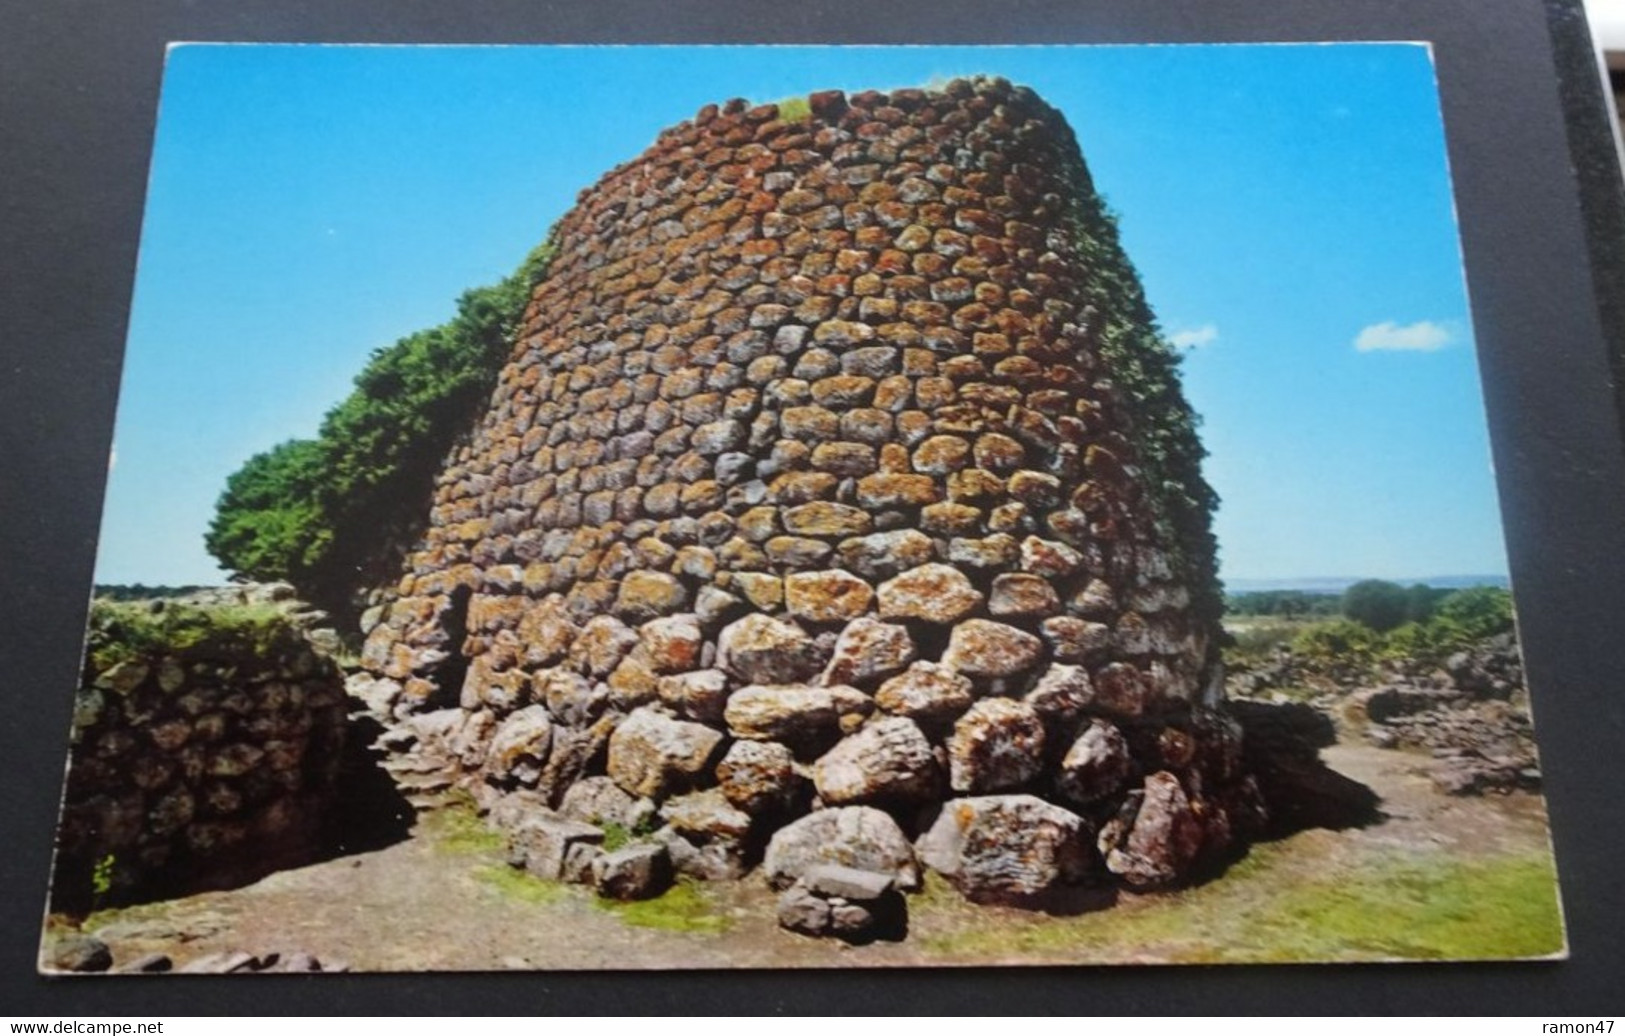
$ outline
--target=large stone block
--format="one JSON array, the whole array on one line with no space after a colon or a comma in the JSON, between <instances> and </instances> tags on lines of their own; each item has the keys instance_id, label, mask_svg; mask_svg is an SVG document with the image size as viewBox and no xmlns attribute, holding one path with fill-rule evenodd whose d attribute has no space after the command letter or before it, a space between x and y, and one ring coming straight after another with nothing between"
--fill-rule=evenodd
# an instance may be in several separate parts
<instances>
[{"instance_id":1,"label":"large stone block","mask_svg":"<svg viewBox=\"0 0 1625 1036\"><path fill-rule=\"evenodd\" d=\"M609 739L607 772L618 786L631 795L660 798L692 785L705 774L723 740L722 733L700 724L673 719L645 707L635 711L620 723Z\"/></svg>"},{"instance_id":2,"label":"large stone block","mask_svg":"<svg viewBox=\"0 0 1625 1036\"><path fill-rule=\"evenodd\" d=\"M921 862L944 876L966 897L976 901L1024 903L1083 879L1091 869L1090 827L1082 817L1030 795L997 795L952 800L945 804L935 824L918 842Z\"/></svg>"}]
</instances>

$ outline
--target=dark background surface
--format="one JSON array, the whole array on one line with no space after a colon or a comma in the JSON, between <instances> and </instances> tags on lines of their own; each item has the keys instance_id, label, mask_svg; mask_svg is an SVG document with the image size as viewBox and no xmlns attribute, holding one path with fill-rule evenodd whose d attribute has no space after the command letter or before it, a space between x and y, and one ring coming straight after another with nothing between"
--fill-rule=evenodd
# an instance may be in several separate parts
<instances>
[{"instance_id":1,"label":"dark background surface","mask_svg":"<svg viewBox=\"0 0 1625 1036\"><path fill-rule=\"evenodd\" d=\"M1614 144L1578 0L1256 0L1091 0L986 4L947 0L888 3L612 0L576 5L495 0L367 0L231 3L0 0L0 610L0 1016L403 1013L880 1012L1604 1015L1621 1010L1625 952L1625 465L1618 419L1625 211ZM983 43L1258 42L1341 39L1433 41L1508 538L1570 933L1572 960L1517 964L890 971L38 979L35 959L116 396L164 46L167 41Z\"/></svg>"}]
</instances>

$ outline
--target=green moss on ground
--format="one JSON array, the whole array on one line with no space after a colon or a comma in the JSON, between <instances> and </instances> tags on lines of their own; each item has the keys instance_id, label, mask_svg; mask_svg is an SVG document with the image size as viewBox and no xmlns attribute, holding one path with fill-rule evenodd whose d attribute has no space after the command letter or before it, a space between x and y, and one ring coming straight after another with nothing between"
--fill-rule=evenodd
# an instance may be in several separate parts
<instances>
[{"instance_id":1,"label":"green moss on ground","mask_svg":"<svg viewBox=\"0 0 1625 1036\"><path fill-rule=\"evenodd\" d=\"M1431 859L1379 861L1356 872L1306 873L1291 866L1295 849L1282 843L1258 845L1215 883L1155 897L1131 897L1108 909L1072 917L1025 916L1009 910L981 925L965 925L956 913L970 908L939 882L914 904L919 929L949 929L945 934L921 934L932 955L1090 962L1154 960L1189 963L1364 961L1393 959L1464 960L1547 956L1563 951L1564 937L1551 860L1546 854L1506 855L1471 861Z\"/></svg>"},{"instance_id":2,"label":"green moss on ground","mask_svg":"<svg viewBox=\"0 0 1625 1036\"><path fill-rule=\"evenodd\" d=\"M507 899L534 905L552 904L568 897L572 891L570 886L537 878L525 871L503 864L491 864L478 867L473 873L478 881Z\"/></svg>"},{"instance_id":3,"label":"green moss on ground","mask_svg":"<svg viewBox=\"0 0 1625 1036\"><path fill-rule=\"evenodd\" d=\"M420 821L422 832L437 849L453 854L468 855L500 855L506 852L506 840L502 834L490 828L475 811L471 803L454 802L425 815Z\"/></svg>"},{"instance_id":4,"label":"green moss on ground","mask_svg":"<svg viewBox=\"0 0 1625 1036\"><path fill-rule=\"evenodd\" d=\"M594 899L597 906L617 916L625 923L633 926L670 931L710 934L720 934L732 928L732 919L707 889L697 882L685 878L680 880L659 897L625 902L603 899Z\"/></svg>"}]
</instances>

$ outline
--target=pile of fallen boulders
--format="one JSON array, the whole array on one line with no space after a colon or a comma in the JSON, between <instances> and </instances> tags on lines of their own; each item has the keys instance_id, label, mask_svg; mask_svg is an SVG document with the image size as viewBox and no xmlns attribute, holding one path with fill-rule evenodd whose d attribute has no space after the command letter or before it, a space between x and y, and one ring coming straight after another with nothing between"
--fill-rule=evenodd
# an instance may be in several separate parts
<instances>
[{"instance_id":1,"label":"pile of fallen boulders","mask_svg":"<svg viewBox=\"0 0 1625 1036\"><path fill-rule=\"evenodd\" d=\"M1538 789L1541 779L1521 663L1512 634L1502 634L1451 655L1439 669L1428 669L1414 664L1395 668L1392 680L1356 695L1370 723L1366 737L1379 747L1428 749L1445 763L1431 774L1436 784L1451 795Z\"/></svg>"},{"instance_id":2,"label":"pile of fallen boulders","mask_svg":"<svg viewBox=\"0 0 1625 1036\"><path fill-rule=\"evenodd\" d=\"M1426 750L1443 763L1430 772L1439 789L1454 795L1539 789L1541 779L1521 661L1513 633L1487 638L1450 655L1440 664L1414 659L1388 660L1375 671L1334 678L1309 661L1285 650L1229 679L1228 690L1235 698L1278 702L1289 696L1333 719L1362 726L1366 740L1380 748Z\"/></svg>"}]
</instances>

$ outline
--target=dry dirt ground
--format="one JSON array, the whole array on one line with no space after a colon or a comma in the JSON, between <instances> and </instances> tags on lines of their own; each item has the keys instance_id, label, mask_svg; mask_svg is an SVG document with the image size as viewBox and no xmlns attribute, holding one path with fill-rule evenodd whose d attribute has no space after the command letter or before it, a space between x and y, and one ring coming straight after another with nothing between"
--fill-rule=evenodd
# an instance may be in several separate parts
<instances>
[{"instance_id":1,"label":"dry dirt ground","mask_svg":"<svg viewBox=\"0 0 1625 1036\"><path fill-rule=\"evenodd\" d=\"M1000 963L1118 963L1551 956L1563 950L1543 807L1538 795L1446 798L1424 776L1433 761L1426 756L1345 743L1324 751L1332 768L1369 786L1381 796L1384 820L1359 830L1311 830L1255 847L1226 872L1196 888L1162 895L1123 895L1067 917L969 905L938 881L910 900L910 935L902 942L852 946L785 933L774 924L774 897L758 879L727 887L682 886L662 899L629 907L605 907L585 889L540 883L505 867L499 847L467 818L430 817L406 840L384 848L273 875L251 886L94 914L81 927L110 945L117 963L160 951L177 964L224 951L307 953L355 971L894 966ZM73 922L53 918L57 932Z\"/></svg>"}]
</instances>

